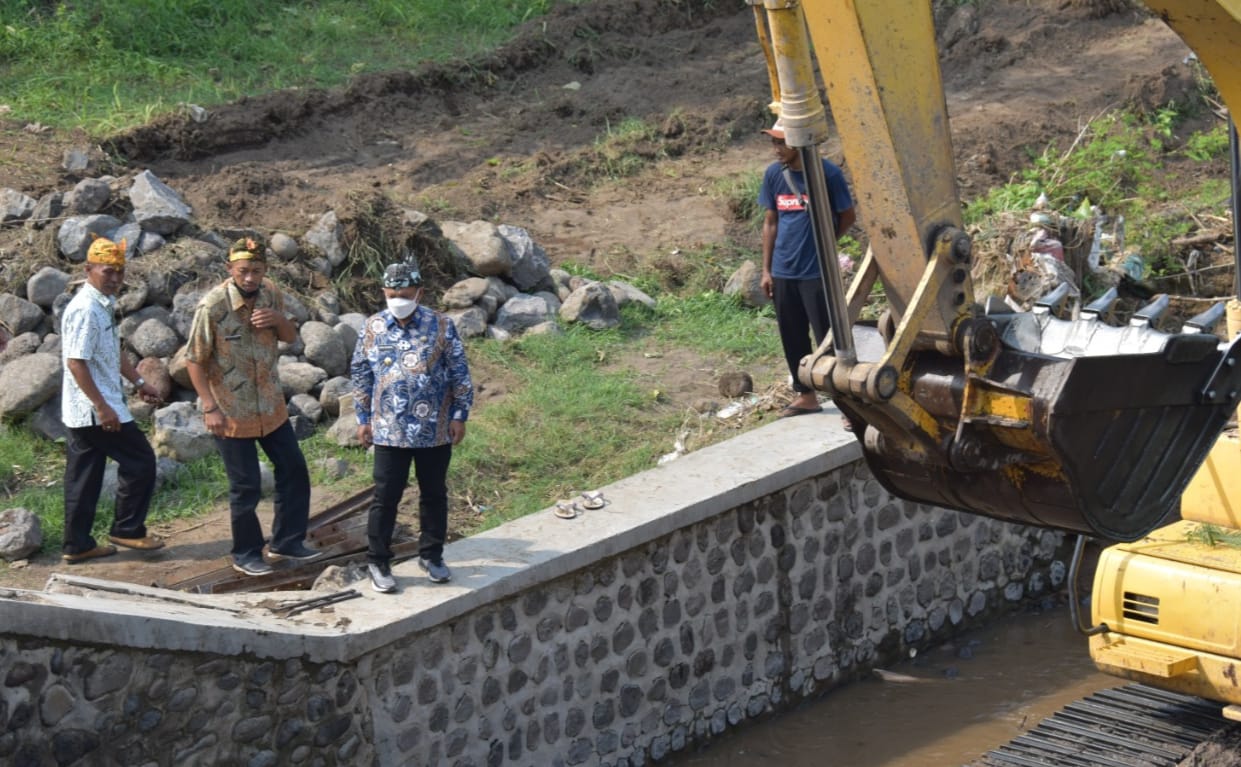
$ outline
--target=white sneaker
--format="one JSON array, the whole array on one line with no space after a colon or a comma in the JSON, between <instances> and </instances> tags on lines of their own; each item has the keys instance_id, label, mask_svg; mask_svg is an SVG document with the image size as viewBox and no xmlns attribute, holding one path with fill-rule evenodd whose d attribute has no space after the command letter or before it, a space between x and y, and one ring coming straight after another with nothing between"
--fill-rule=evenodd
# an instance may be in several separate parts
<instances>
[{"instance_id":1,"label":"white sneaker","mask_svg":"<svg viewBox=\"0 0 1241 767\"><path fill-rule=\"evenodd\" d=\"M368 563L368 572L373 590L382 593L392 593L396 591L397 587L396 581L391 574L389 565Z\"/></svg>"}]
</instances>

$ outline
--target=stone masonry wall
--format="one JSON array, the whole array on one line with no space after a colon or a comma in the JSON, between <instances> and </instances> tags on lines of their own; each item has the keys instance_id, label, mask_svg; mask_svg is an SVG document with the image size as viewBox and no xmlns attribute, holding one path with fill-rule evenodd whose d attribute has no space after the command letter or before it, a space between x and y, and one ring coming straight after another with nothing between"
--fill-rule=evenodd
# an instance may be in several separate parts
<instances>
[{"instance_id":1,"label":"stone masonry wall","mask_svg":"<svg viewBox=\"0 0 1241 767\"><path fill-rule=\"evenodd\" d=\"M888 496L859 460L619 553L338 664L162 652L21 638L0 627L0 763L24 767L79 764L172 765L646 765L749 720L771 714L952 634L1061 586L1067 571L1063 535L908 503Z\"/></svg>"},{"instance_id":2,"label":"stone masonry wall","mask_svg":"<svg viewBox=\"0 0 1241 767\"><path fill-rule=\"evenodd\" d=\"M891 499L860 462L699 524L387 648L366 659L360 675L373 693L374 745L387 764L450 765L642 765L725 732L727 728L781 709L929 644L1060 585L1067 571L1061 535Z\"/></svg>"}]
</instances>

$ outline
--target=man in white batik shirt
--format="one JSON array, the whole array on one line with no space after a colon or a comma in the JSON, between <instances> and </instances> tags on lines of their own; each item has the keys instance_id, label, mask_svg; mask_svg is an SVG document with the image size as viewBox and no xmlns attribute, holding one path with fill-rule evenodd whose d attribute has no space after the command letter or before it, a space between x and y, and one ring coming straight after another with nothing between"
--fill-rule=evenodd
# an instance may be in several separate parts
<instances>
[{"instance_id":1,"label":"man in white batik shirt","mask_svg":"<svg viewBox=\"0 0 1241 767\"><path fill-rule=\"evenodd\" d=\"M118 463L118 487L109 538L111 544L147 551L161 548L164 542L146 532L145 521L155 487L155 456L145 436L135 424L121 388L122 375L133 383L139 394L148 402L159 402L158 390L146 382L121 352L114 297L123 284L125 267L125 244L98 238L90 245L85 266L87 280L67 306L61 320L63 376L62 397L62 420L68 430L64 484L64 538L62 559L70 565L116 553L115 545L98 545L92 534L107 458Z\"/></svg>"}]
</instances>

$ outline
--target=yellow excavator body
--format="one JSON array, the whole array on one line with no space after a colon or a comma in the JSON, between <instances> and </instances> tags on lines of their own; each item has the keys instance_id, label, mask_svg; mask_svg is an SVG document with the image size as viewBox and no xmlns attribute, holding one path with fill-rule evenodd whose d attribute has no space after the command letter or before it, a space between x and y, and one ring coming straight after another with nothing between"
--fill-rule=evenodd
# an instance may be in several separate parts
<instances>
[{"instance_id":1,"label":"yellow excavator body","mask_svg":"<svg viewBox=\"0 0 1241 767\"><path fill-rule=\"evenodd\" d=\"M1217 440L1241 402L1241 326L1216 335L1223 306L1187 321L1177 333L1158 329L1169 299L1159 296L1120 328L1107 324L1115 293L1083 306L1070 307L1066 290L1053 291L1028 311L1016 311L998 300L976 301L971 281L972 247L963 225L930 3L895 0L751 0L772 83L772 106L807 169L828 132L819 79L826 91L870 248L846 291L837 263L824 189L808 176L812 222L834 331L800 366L799 379L830 396L851 421L873 474L894 493L913 500L1120 543L1103 551L1095 572L1090 649L1103 671L1225 702L1241 705L1241 549L1217 544L1217 529L1241 531L1241 444L1234 435ZM1241 0L1146 0L1148 7L1181 36L1209 73L1232 114L1241 106ZM859 312L877 283L887 297L888 311L876 326L858 325Z\"/></svg>"},{"instance_id":2,"label":"yellow excavator body","mask_svg":"<svg viewBox=\"0 0 1241 767\"><path fill-rule=\"evenodd\" d=\"M1106 673L1234 705L1241 704L1241 573L1241 549L1205 542L1200 522L1180 521L1158 529L1140 541L1113 545L1102 551L1096 569L1092 598L1092 616L1095 624L1106 625L1107 630L1090 637L1090 653L1097 667Z\"/></svg>"}]
</instances>

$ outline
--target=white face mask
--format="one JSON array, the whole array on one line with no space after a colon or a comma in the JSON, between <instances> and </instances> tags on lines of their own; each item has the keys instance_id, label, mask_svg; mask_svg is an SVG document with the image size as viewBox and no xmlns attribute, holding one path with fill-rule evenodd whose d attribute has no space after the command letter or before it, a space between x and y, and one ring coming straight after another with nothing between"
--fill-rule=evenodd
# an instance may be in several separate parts
<instances>
[{"instance_id":1,"label":"white face mask","mask_svg":"<svg viewBox=\"0 0 1241 767\"><path fill-rule=\"evenodd\" d=\"M397 297L387 298L387 306L390 312L398 319L404 319L410 316L414 312L418 305L417 300L410 298Z\"/></svg>"}]
</instances>

